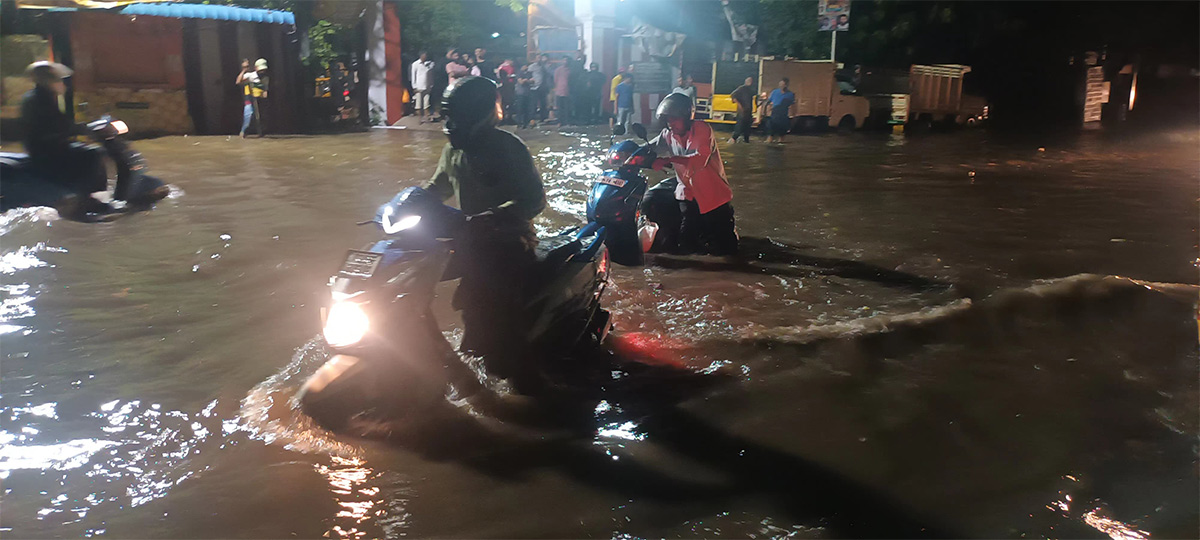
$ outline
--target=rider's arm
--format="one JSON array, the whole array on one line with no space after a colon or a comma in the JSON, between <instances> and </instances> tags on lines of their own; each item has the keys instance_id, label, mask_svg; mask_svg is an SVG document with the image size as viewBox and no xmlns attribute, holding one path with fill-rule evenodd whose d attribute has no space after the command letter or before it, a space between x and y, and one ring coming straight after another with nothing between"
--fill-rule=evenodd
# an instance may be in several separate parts
<instances>
[{"instance_id":1,"label":"rider's arm","mask_svg":"<svg viewBox=\"0 0 1200 540\"><path fill-rule=\"evenodd\" d=\"M514 193L511 199L498 206L497 210L520 218L524 220L531 220L539 214L546 206L545 191L540 174L529 151L519 139L512 137L513 147L508 154L511 158L510 165L513 176L514 188Z\"/></svg>"},{"instance_id":2,"label":"rider's arm","mask_svg":"<svg viewBox=\"0 0 1200 540\"><path fill-rule=\"evenodd\" d=\"M455 192L454 186L450 178L449 172L451 167L451 145L447 143L444 148L436 170L432 178L424 187L425 190L434 194L444 201L454 196Z\"/></svg>"}]
</instances>

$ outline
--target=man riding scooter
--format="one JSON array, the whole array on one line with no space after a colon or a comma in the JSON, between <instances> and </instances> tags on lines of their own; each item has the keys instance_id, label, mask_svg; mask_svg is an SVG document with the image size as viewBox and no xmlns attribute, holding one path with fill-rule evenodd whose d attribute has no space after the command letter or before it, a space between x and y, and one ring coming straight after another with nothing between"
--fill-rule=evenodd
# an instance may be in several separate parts
<instances>
[{"instance_id":1,"label":"man riding scooter","mask_svg":"<svg viewBox=\"0 0 1200 540\"><path fill-rule=\"evenodd\" d=\"M39 175L76 192L86 204L84 208L104 205L90 198L90 193L107 190L107 173L104 160L105 151L99 146L73 141L74 136L88 134L85 124L78 124L67 114L64 99L67 88L63 79L74 74L71 69L61 64L40 60L28 66L26 72L37 86L23 97L21 116L25 131L24 144L33 168Z\"/></svg>"},{"instance_id":2,"label":"man riding scooter","mask_svg":"<svg viewBox=\"0 0 1200 540\"><path fill-rule=\"evenodd\" d=\"M676 170L678 178L675 196L682 214L678 239L679 253L684 254L698 253L714 255L733 255L737 252L738 238L735 228L732 194L712 129L707 123L693 121L693 102L687 94L673 93L662 100L656 111L656 118L665 125L660 135L649 143L656 145L658 158L653 165L657 171L669 164Z\"/></svg>"},{"instance_id":3,"label":"man riding scooter","mask_svg":"<svg viewBox=\"0 0 1200 540\"><path fill-rule=\"evenodd\" d=\"M480 77L462 77L446 90L441 109L446 119L444 131L450 139L443 150L436 172L425 189L445 200L457 195L460 207L470 218L452 265L463 276L453 299L454 308L462 310L464 332L460 350L483 356L487 369L495 375L509 379L518 391L533 390L541 379L524 358L524 337L529 322L522 320L522 290L536 261L534 250L537 239L531 222L546 206L544 187L530 152L518 137L496 127L499 120L498 89L493 81Z\"/></svg>"}]
</instances>

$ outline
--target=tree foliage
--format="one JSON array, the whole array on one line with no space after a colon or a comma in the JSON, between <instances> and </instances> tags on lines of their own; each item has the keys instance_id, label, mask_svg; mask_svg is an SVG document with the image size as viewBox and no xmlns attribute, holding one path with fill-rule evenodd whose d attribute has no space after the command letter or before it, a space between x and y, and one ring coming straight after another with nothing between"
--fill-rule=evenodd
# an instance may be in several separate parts
<instances>
[{"instance_id":1,"label":"tree foliage","mask_svg":"<svg viewBox=\"0 0 1200 540\"><path fill-rule=\"evenodd\" d=\"M467 17L462 2L438 0L417 0L402 2L399 12L404 30L401 35L403 49L413 51L420 49L429 51L432 57L437 57L439 51L443 52L450 47L460 46L465 37L483 34L483 29L475 27Z\"/></svg>"},{"instance_id":2,"label":"tree foliage","mask_svg":"<svg viewBox=\"0 0 1200 540\"><path fill-rule=\"evenodd\" d=\"M515 13L523 13L527 8L529 0L495 0L496 5L508 8Z\"/></svg>"}]
</instances>

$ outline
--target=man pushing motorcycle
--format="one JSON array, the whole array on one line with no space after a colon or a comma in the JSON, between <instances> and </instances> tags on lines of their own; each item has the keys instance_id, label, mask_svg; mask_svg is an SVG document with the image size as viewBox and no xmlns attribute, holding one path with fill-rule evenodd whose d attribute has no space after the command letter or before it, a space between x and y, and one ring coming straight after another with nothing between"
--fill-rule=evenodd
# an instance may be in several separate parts
<instances>
[{"instance_id":1,"label":"man pushing motorcycle","mask_svg":"<svg viewBox=\"0 0 1200 540\"><path fill-rule=\"evenodd\" d=\"M660 170L669 164L676 170L679 181L675 193L682 216L678 240L679 251L683 254L698 253L716 255L733 255L737 252L738 238L735 228L732 194L712 129L707 123L693 121L694 108L690 96L680 93L671 93L656 108L656 118L665 125L660 135L649 143L657 145L657 155L662 156L655 161L654 168Z\"/></svg>"},{"instance_id":2,"label":"man pushing motorcycle","mask_svg":"<svg viewBox=\"0 0 1200 540\"><path fill-rule=\"evenodd\" d=\"M461 210L469 216L467 228L451 265L461 273L462 278L452 304L462 312L464 330L460 351L482 356L489 372L509 380L518 391L532 390L541 378L526 359L524 337L528 324L522 314L522 291L536 260L534 250L537 240L531 221L546 207L546 197L540 174L527 147L517 136L496 127L499 121L498 89L491 80L480 77L463 77L445 91L441 109L446 118L444 130L449 139L443 150L436 172L425 189L444 200L457 196Z\"/></svg>"}]
</instances>

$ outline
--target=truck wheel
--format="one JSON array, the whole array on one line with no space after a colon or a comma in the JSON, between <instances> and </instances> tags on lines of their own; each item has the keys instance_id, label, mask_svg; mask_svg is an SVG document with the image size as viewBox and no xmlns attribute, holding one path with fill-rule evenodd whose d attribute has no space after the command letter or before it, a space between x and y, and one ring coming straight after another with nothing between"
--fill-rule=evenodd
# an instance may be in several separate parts
<instances>
[{"instance_id":1,"label":"truck wheel","mask_svg":"<svg viewBox=\"0 0 1200 540\"><path fill-rule=\"evenodd\" d=\"M855 118L851 115L844 115L840 120L837 126L837 132L842 135L847 135L851 133L855 130L856 126Z\"/></svg>"}]
</instances>

